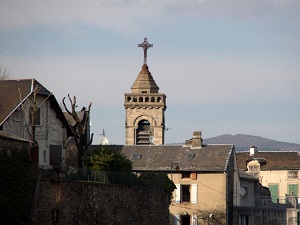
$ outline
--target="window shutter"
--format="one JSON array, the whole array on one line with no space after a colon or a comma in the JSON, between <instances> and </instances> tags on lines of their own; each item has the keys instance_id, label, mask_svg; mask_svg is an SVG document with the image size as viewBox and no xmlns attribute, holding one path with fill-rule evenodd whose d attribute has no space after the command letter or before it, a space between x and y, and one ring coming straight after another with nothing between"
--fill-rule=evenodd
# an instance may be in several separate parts
<instances>
[{"instance_id":1,"label":"window shutter","mask_svg":"<svg viewBox=\"0 0 300 225\"><path fill-rule=\"evenodd\" d=\"M198 215L192 215L192 225L198 225L197 216Z\"/></svg>"},{"instance_id":2,"label":"window shutter","mask_svg":"<svg viewBox=\"0 0 300 225\"><path fill-rule=\"evenodd\" d=\"M196 204L197 202L197 184L191 184L191 202L192 204Z\"/></svg>"},{"instance_id":3,"label":"window shutter","mask_svg":"<svg viewBox=\"0 0 300 225\"><path fill-rule=\"evenodd\" d=\"M175 215L174 218L174 225L180 225L181 223L180 219L180 215Z\"/></svg>"},{"instance_id":4,"label":"window shutter","mask_svg":"<svg viewBox=\"0 0 300 225\"><path fill-rule=\"evenodd\" d=\"M193 173L195 172L191 173L191 177L189 177L193 180L196 180L197 178L197 173Z\"/></svg>"},{"instance_id":5,"label":"window shutter","mask_svg":"<svg viewBox=\"0 0 300 225\"><path fill-rule=\"evenodd\" d=\"M176 184L175 195L175 201L176 203L180 203L181 199L181 185L180 184Z\"/></svg>"}]
</instances>

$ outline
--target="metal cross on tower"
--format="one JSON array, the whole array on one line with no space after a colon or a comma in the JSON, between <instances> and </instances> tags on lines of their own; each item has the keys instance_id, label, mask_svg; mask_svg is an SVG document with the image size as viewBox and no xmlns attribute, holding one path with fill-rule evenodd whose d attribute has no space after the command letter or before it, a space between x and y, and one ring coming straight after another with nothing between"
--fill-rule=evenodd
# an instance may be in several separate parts
<instances>
[{"instance_id":1,"label":"metal cross on tower","mask_svg":"<svg viewBox=\"0 0 300 225\"><path fill-rule=\"evenodd\" d=\"M142 47L144 51L144 64L147 64L147 52L148 48L153 47L153 44L149 44L147 41L147 38L144 38L144 42L140 44L138 44L138 47Z\"/></svg>"}]
</instances>

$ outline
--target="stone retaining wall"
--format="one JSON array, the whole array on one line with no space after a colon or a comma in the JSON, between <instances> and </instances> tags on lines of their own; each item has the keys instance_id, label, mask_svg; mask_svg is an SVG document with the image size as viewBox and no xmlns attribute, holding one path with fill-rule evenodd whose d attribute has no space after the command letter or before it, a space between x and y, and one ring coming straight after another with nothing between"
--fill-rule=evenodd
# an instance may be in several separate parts
<instances>
[{"instance_id":1,"label":"stone retaining wall","mask_svg":"<svg viewBox=\"0 0 300 225\"><path fill-rule=\"evenodd\" d=\"M40 188L40 193L35 212L33 225L51 225L55 224L68 225L78 224L82 225L86 224L109 225L169 225L169 205L168 194L161 189L142 186L126 186L110 184L99 184L84 182L75 182L41 181L39 186Z\"/></svg>"}]
</instances>

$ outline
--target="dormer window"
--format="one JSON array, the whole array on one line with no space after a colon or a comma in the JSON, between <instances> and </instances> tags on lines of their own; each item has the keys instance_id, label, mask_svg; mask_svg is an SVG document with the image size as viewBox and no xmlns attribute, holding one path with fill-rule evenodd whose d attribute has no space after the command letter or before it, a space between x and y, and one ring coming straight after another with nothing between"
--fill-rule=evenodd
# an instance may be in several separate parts
<instances>
[{"instance_id":1,"label":"dormer window","mask_svg":"<svg viewBox=\"0 0 300 225\"><path fill-rule=\"evenodd\" d=\"M138 153L134 153L132 156L133 161L134 160L137 160L142 158L142 154Z\"/></svg>"},{"instance_id":2,"label":"dormer window","mask_svg":"<svg viewBox=\"0 0 300 225\"><path fill-rule=\"evenodd\" d=\"M298 179L298 171L297 170L293 171L295 170L291 171L288 171L288 179Z\"/></svg>"},{"instance_id":3,"label":"dormer window","mask_svg":"<svg viewBox=\"0 0 300 225\"><path fill-rule=\"evenodd\" d=\"M188 154L187 157L189 159L193 159L195 156L195 154Z\"/></svg>"}]
</instances>

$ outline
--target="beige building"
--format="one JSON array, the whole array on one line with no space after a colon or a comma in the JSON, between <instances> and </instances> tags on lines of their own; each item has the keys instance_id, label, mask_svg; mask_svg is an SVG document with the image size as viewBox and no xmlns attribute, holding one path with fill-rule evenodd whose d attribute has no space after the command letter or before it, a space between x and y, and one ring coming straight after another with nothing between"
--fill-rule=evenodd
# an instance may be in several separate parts
<instances>
[{"instance_id":1,"label":"beige building","mask_svg":"<svg viewBox=\"0 0 300 225\"><path fill-rule=\"evenodd\" d=\"M144 42L138 46L144 49L144 63L141 71L134 82L131 88L131 93L126 93L124 106L126 114L125 122L126 134L126 144L122 149L122 153L133 162L133 171L137 173L146 172L163 172L167 173L170 179L174 181L176 189L173 193L170 209L170 225L176 225L219 224L222 219L228 224L232 224L233 219L234 193L239 192L239 183L237 165L235 157L234 145L203 145L202 141L201 132L198 131L193 133L193 137L182 145L164 145L166 98L165 94L159 92L159 88L155 82L147 66L147 50L154 45L148 44L146 37Z\"/></svg>"},{"instance_id":2,"label":"beige building","mask_svg":"<svg viewBox=\"0 0 300 225\"><path fill-rule=\"evenodd\" d=\"M217 224L232 224L233 218L233 205L240 202L234 202L234 193L239 192L239 183L234 145L202 145L201 132L194 132L194 136L183 145L127 145L122 148L122 153L133 162L133 171L137 173L146 172L165 172L174 183L176 188L173 194L170 206L170 225L176 225ZM223 220L224 223L218 223Z\"/></svg>"},{"instance_id":3,"label":"beige building","mask_svg":"<svg viewBox=\"0 0 300 225\"><path fill-rule=\"evenodd\" d=\"M260 181L262 185L268 187L270 191L273 203L285 204L287 209L286 216L286 224L295 225L299 223L300 213L299 206L299 185L300 157L299 152L285 151L257 151L257 147L251 147L249 152L239 152L236 154L239 168L256 177Z\"/></svg>"}]
</instances>

